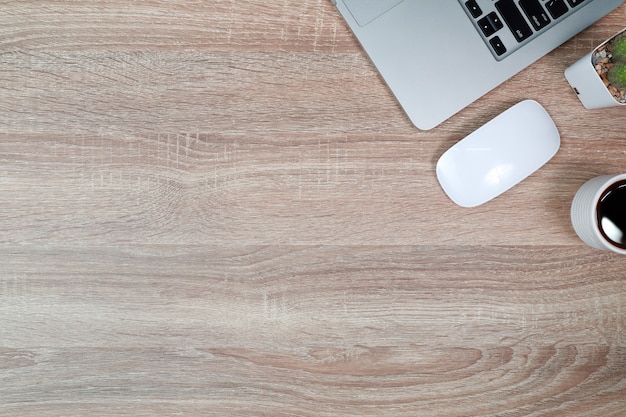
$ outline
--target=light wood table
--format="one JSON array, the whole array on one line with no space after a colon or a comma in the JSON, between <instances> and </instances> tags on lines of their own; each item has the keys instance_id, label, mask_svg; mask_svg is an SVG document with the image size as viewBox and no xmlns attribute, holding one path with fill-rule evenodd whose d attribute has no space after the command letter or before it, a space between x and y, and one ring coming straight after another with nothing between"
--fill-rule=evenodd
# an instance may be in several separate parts
<instances>
[{"instance_id":1,"label":"light wood table","mask_svg":"<svg viewBox=\"0 0 626 417\"><path fill-rule=\"evenodd\" d=\"M566 67L626 24L625 5L434 130L418 131L409 122L329 0L279 1L241 0L140 0L72 1L0 1L0 416L166 416L170 415L269 416L625 416L626 407L626 258L589 248L577 238L569 222L569 204L579 186L595 175L626 172L625 109L585 111L561 75ZM529 97L546 106L562 133L562 148L550 163L503 196L476 209L461 209L447 198L436 181L435 162L447 148L511 105Z\"/></svg>"}]
</instances>

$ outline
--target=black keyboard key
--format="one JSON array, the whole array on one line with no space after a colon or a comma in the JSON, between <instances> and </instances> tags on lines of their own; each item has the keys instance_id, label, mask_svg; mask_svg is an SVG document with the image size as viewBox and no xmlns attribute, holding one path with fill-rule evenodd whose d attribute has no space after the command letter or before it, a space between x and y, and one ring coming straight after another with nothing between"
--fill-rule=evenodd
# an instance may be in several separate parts
<instances>
[{"instance_id":1,"label":"black keyboard key","mask_svg":"<svg viewBox=\"0 0 626 417\"><path fill-rule=\"evenodd\" d=\"M569 9L565 3L565 0L549 0L546 4L546 8L550 13L553 19L557 19L567 13Z\"/></svg>"},{"instance_id":2,"label":"black keyboard key","mask_svg":"<svg viewBox=\"0 0 626 417\"><path fill-rule=\"evenodd\" d=\"M493 38L488 41L491 45L496 55L500 56L507 52L506 48L499 37L498 36L494 36Z\"/></svg>"},{"instance_id":3,"label":"black keyboard key","mask_svg":"<svg viewBox=\"0 0 626 417\"><path fill-rule=\"evenodd\" d=\"M518 3L528 18L535 30L540 30L547 26L551 21L547 13L543 8L539 2L539 0L522 0Z\"/></svg>"},{"instance_id":4,"label":"black keyboard key","mask_svg":"<svg viewBox=\"0 0 626 417\"><path fill-rule=\"evenodd\" d=\"M495 12L492 12L477 22L483 33L485 37L489 37L499 30L505 27L501 20Z\"/></svg>"},{"instance_id":5,"label":"black keyboard key","mask_svg":"<svg viewBox=\"0 0 626 417\"><path fill-rule=\"evenodd\" d=\"M526 22L523 16L513 0L500 0L495 3L496 10L498 10L511 31L518 42L521 42L533 35L533 31Z\"/></svg>"},{"instance_id":6,"label":"black keyboard key","mask_svg":"<svg viewBox=\"0 0 626 417\"><path fill-rule=\"evenodd\" d=\"M571 7L575 7L578 6L586 1L587 0L567 0Z\"/></svg>"},{"instance_id":7,"label":"black keyboard key","mask_svg":"<svg viewBox=\"0 0 626 417\"><path fill-rule=\"evenodd\" d=\"M465 5L468 10L472 16L473 18L477 18L481 16L482 14L483 13L476 0L469 0L465 2Z\"/></svg>"}]
</instances>

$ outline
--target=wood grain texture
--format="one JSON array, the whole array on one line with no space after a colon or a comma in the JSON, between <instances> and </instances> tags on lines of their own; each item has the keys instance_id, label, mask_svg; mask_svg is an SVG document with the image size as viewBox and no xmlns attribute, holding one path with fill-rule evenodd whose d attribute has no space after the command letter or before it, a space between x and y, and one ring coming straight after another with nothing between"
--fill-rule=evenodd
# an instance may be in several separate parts
<instances>
[{"instance_id":1,"label":"wood grain texture","mask_svg":"<svg viewBox=\"0 0 626 417\"><path fill-rule=\"evenodd\" d=\"M412 126L328 0L280 1L241 0L149 1L0 1L0 369L0 416L306 415L311 416L504 416L623 417L626 412L626 258L588 248L575 235L569 221L569 204L579 186L595 175L626 172L626 115L622 108L586 111L561 76L564 69L595 45L624 27L625 5L435 129L421 132ZM548 165L499 198L474 210L457 207L441 191L434 173L435 162L448 147L514 103L527 98L537 99L552 115L562 135L562 149Z\"/></svg>"}]
</instances>

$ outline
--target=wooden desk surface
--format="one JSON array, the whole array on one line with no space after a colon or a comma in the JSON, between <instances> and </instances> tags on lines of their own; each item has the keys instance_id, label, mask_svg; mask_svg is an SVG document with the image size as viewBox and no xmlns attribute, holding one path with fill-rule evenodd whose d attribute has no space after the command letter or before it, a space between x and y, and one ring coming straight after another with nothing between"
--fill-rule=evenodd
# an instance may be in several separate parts
<instances>
[{"instance_id":1,"label":"wooden desk surface","mask_svg":"<svg viewBox=\"0 0 626 417\"><path fill-rule=\"evenodd\" d=\"M595 175L626 172L625 109L586 111L568 87L562 70L626 24L626 5L432 131L417 131L409 122L328 0L280 1L241 0L21 1L0 3L0 416L306 415L311 416L625 416L626 405L626 258L589 248L576 237L569 223L569 204L578 187ZM546 106L562 133L562 149L549 164L505 195L475 210L456 207L441 191L434 173L435 162L448 147L512 104L530 97Z\"/></svg>"}]
</instances>

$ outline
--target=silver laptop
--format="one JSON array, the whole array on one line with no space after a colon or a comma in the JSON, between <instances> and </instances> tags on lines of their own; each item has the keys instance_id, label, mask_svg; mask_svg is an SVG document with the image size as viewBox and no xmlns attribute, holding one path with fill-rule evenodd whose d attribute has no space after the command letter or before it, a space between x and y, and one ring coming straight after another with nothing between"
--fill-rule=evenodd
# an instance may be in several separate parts
<instances>
[{"instance_id":1,"label":"silver laptop","mask_svg":"<svg viewBox=\"0 0 626 417\"><path fill-rule=\"evenodd\" d=\"M332 0L381 74L412 122L420 129L427 130L436 126L515 74L569 39L620 5L625 0Z\"/></svg>"}]
</instances>

